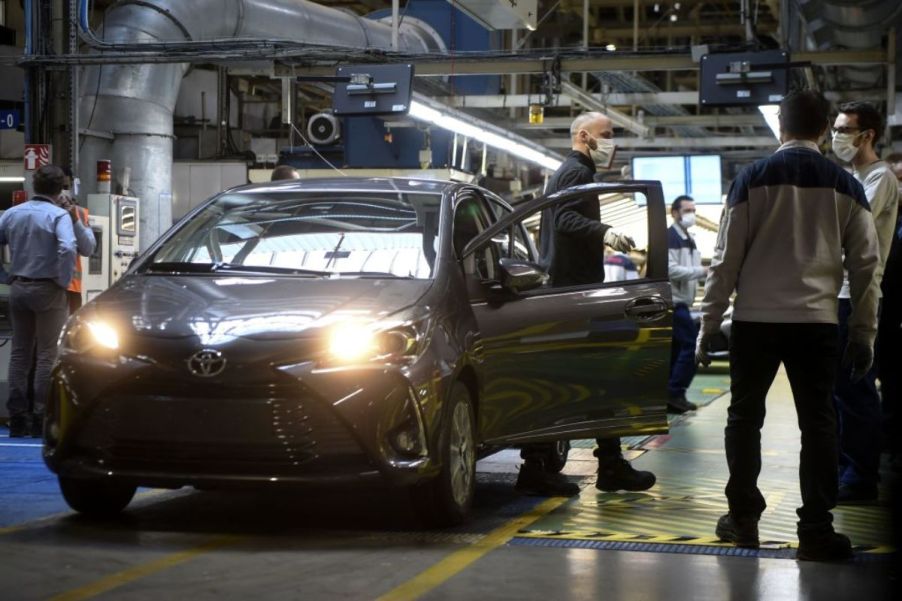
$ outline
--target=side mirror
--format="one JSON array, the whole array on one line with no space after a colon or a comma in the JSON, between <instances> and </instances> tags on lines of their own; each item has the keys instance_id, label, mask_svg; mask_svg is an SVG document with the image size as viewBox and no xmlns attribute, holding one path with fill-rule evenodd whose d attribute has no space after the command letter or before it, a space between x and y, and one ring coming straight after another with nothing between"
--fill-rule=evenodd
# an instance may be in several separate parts
<instances>
[{"instance_id":1,"label":"side mirror","mask_svg":"<svg viewBox=\"0 0 902 601\"><path fill-rule=\"evenodd\" d=\"M542 286L548 279L548 274L538 266L532 262L511 258L502 258L499 262L499 268L501 276L501 285L506 289L516 293L531 290Z\"/></svg>"}]
</instances>

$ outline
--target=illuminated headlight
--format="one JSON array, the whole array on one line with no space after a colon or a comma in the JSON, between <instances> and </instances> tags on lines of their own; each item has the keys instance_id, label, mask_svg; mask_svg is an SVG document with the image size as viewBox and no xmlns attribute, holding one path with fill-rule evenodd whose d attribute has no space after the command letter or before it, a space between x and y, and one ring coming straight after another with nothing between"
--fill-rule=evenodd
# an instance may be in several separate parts
<instances>
[{"instance_id":1,"label":"illuminated headlight","mask_svg":"<svg viewBox=\"0 0 902 601\"><path fill-rule=\"evenodd\" d=\"M120 345L118 333L110 324L100 319L85 319L75 316L70 321L62 335L61 346L64 351L79 353L90 352L96 350L102 352L117 351Z\"/></svg>"},{"instance_id":2,"label":"illuminated headlight","mask_svg":"<svg viewBox=\"0 0 902 601\"><path fill-rule=\"evenodd\" d=\"M364 325L343 324L335 327L329 332L328 353L332 360L342 363L352 363L378 360L392 362L413 358L419 354L425 346L427 328L424 321L417 324L403 324L380 329Z\"/></svg>"},{"instance_id":3,"label":"illuminated headlight","mask_svg":"<svg viewBox=\"0 0 902 601\"><path fill-rule=\"evenodd\" d=\"M119 348L118 334L110 325L100 321L87 321L85 324L90 333L97 344L108 349L115 350Z\"/></svg>"}]
</instances>

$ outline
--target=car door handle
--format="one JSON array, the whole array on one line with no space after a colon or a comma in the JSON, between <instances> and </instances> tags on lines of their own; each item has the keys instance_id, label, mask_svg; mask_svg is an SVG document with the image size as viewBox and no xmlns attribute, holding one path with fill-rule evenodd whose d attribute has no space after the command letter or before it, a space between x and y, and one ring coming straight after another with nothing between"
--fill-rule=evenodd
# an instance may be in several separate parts
<instances>
[{"instance_id":1,"label":"car door handle","mask_svg":"<svg viewBox=\"0 0 902 601\"><path fill-rule=\"evenodd\" d=\"M642 297L629 301L624 310L626 316L633 319L645 321L651 321L659 318L666 314L669 309L668 303L659 297Z\"/></svg>"}]
</instances>

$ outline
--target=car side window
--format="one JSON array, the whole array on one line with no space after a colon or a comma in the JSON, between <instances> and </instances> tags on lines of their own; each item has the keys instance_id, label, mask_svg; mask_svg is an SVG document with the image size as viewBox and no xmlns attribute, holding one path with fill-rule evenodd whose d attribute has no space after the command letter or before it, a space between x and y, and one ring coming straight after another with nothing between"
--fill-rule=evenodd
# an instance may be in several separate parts
<instances>
[{"instance_id":1,"label":"car side window","mask_svg":"<svg viewBox=\"0 0 902 601\"><path fill-rule=\"evenodd\" d=\"M468 243L477 235L486 229L490 223L478 196L467 196L460 201L455 210L452 235L454 250L457 258L461 259L462 252ZM463 258L462 265L465 274L472 276L484 281L496 279L496 260L495 250L490 245Z\"/></svg>"},{"instance_id":2,"label":"car side window","mask_svg":"<svg viewBox=\"0 0 902 601\"><path fill-rule=\"evenodd\" d=\"M517 259L524 261L534 261L538 258L534 255L534 245L530 243L528 233L522 222L517 224L493 237L492 241L495 246L495 250L498 256ZM512 213L512 209L506 205L490 197L486 201L497 221Z\"/></svg>"},{"instance_id":3,"label":"car side window","mask_svg":"<svg viewBox=\"0 0 902 601\"><path fill-rule=\"evenodd\" d=\"M644 278L649 238L649 221L647 200L644 194L631 192L613 192L565 201L553 208L527 216L523 221L539 248L540 256L537 262L549 271L550 279L542 293L576 286L617 284ZM620 236L607 236L603 242L595 223L601 223ZM625 236L633 240L635 247L628 250L623 244Z\"/></svg>"},{"instance_id":4,"label":"car side window","mask_svg":"<svg viewBox=\"0 0 902 601\"><path fill-rule=\"evenodd\" d=\"M635 248L628 251L615 249L608 245L605 246L604 261L605 283L623 282L645 278L648 249L648 219L647 200L643 194L633 193L617 193L600 197L601 222L610 226L615 232L629 236L635 243Z\"/></svg>"}]
</instances>

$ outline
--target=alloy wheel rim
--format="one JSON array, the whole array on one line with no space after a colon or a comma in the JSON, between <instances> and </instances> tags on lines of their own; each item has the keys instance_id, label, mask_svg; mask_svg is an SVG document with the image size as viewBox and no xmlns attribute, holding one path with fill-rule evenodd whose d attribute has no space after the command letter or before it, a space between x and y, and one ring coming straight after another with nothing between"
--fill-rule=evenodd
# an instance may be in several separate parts
<instances>
[{"instance_id":1,"label":"alloy wheel rim","mask_svg":"<svg viewBox=\"0 0 902 601\"><path fill-rule=\"evenodd\" d=\"M450 470L452 494L457 505L463 507L468 503L475 470L475 453L472 428L467 405L463 402L458 402L455 407L452 415L450 449Z\"/></svg>"}]
</instances>

